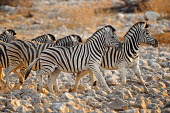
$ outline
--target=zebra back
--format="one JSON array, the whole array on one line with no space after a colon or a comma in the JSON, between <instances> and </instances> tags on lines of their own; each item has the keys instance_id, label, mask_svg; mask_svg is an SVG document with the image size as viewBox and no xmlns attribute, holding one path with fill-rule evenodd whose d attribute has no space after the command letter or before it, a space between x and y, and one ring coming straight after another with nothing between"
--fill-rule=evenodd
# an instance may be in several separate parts
<instances>
[{"instance_id":1,"label":"zebra back","mask_svg":"<svg viewBox=\"0 0 170 113\"><path fill-rule=\"evenodd\" d=\"M80 45L78 44L82 42L82 41L81 37L77 35L72 34L72 35L67 36L63 38L57 40L56 43L57 46L71 46L69 47L73 46Z\"/></svg>"},{"instance_id":2,"label":"zebra back","mask_svg":"<svg viewBox=\"0 0 170 113\"><path fill-rule=\"evenodd\" d=\"M88 40L85 44L83 44L71 47L57 47L59 46L47 48L46 50L41 53L40 60L41 65L45 74L49 74L50 72L56 68L63 71L68 72L77 72L88 69L90 68L88 66L95 64L100 64L101 62L102 57L106 48L106 47L111 45L113 40L111 40L117 38L116 43L118 43L120 42L116 35L114 35L114 31L113 27L109 26L105 26L105 27L100 29L93 34Z\"/></svg>"},{"instance_id":3,"label":"zebra back","mask_svg":"<svg viewBox=\"0 0 170 113\"><path fill-rule=\"evenodd\" d=\"M55 39L55 37L51 34L46 34L39 36L33 39L30 40L33 41L41 43L50 43L48 44L52 43L50 44L54 43Z\"/></svg>"}]
</instances>

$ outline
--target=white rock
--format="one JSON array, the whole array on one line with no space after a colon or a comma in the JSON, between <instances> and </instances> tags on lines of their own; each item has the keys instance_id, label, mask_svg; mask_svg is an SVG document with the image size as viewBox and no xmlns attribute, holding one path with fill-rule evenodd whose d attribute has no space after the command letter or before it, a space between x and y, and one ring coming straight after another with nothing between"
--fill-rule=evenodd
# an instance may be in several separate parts
<instances>
[{"instance_id":1,"label":"white rock","mask_svg":"<svg viewBox=\"0 0 170 113\"><path fill-rule=\"evenodd\" d=\"M122 13L118 13L116 16L117 19L124 19L125 17L126 16Z\"/></svg>"},{"instance_id":2,"label":"white rock","mask_svg":"<svg viewBox=\"0 0 170 113\"><path fill-rule=\"evenodd\" d=\"M22 105L20 106L15 110L19 113L23 113L29 110L24 106Z\"/></svg>"},{"instance_id":3,"label":"white rock","mask_svg":"<svg viewBox=\"0 0 170 113\"><path fill-rule=\"evenodd\" d=\"M66 103L53 103L52 106L52 110L54 111L67 112L68 112L69 109L67 108Z\"/></svg>"},{"instance_id":4,"label":"white rock","mask_svg":"<svg viewBox=\"0 0 170 113\"><path fill-rule=\"evenodd\" d=\"M112 110L122 110L128 107L128 104L126 102L119 98L114 98L116 99L112 99L114 100L108 103L108 107Z\"/></svg>"},{"instance_id":5,"label":"white rock","mask_svg":"<svg viewBox=\"0 0 170 113\"><path fill-rule=\"evenodd\" d=\"M124 111L119 111L119 113L140 113L139 110L140 109L134 108L130 109L128 109Z\"/></svg>"},{"instance_id":6,"label":"white rock","mask_svg":"<svg viewBox=\"0 0 170 113\"><path fill-rule=\"evenodd\" d=\"M34 110L34 113L44 113L44 109L40 107L36 107Z\"/></svg>"},{"instance_id":7,"label":"white rock","mask_svg":"<svg viewBox=\"0 0 170 113\"><path fill-rule=\"evenodd\" d=\"M17 99L12 100L8 99L7 102L7 107L9 110L16 111L17 108L21 105L19 100Z\"/></svg>"},{"instance_id":8,"label":"white rock","mask_svg":"<svg viewBox=\"0 0 170 113\"><path fill-rule=\"evenodd\" d=\"M141 99L139 99L137 98L135 103L134 106L135 108L146 109L147 108L146 105L145 101Z\"/></svg>"},{"instance_id":9,"label":"white rock","mask_svg":"<svg viewBox=\"0 0 170 113\"><path fill-rule=\"evenodd\" d=\"M156 21L160 16L160 14L156 12L152 11L146 11L145 14L146 18L150 21Z\"/></svg>"},{"instance_id":10,"label":"white rock","mask_svg":"<svg viewBox=\"0 0 170 113\"><path fill-rule=\"evenodd\" d=\"M67 100L74 99L74 96L68 93L63 93L65 94L61 94L60 96L62 100Z\"/></svg>"}]
</instances>

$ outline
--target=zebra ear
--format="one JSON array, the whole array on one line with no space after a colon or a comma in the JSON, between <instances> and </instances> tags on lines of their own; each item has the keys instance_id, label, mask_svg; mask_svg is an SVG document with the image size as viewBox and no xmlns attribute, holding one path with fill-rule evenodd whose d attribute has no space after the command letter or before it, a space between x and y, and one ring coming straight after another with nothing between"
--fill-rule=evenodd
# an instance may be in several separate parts
<instances>
[{"instance_id":1,"label":"zebra ear","mask_svg":"<svg viewBox=\"0 0 170 113\"><path fill-rule=\"evenodd\" d=\"M144 28L148 28L150 26L146 21L144 27Z\"/></svg>"},{"instance_id":2,"label":"zebra ear","mask_svg":"<svg viewBox=\"0 0 170 113\"><path fill-rule=\"evenodd\" d=\"M73 36L71 36L72 41L77 41L75 37Z\"/></svg>"}]
</instances>

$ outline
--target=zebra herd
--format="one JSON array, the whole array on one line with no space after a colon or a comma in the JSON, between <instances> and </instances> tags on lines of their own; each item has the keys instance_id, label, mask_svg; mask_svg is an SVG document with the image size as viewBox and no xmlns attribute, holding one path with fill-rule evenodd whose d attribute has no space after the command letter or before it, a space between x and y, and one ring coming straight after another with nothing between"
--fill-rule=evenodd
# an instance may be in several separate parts
<instances>
[{"instance_id":1,"label":"zebra herd","mask_svg":"<svg viewBox=\"0 0 170 113\"><path fill-rule=\"evenodd\" d=\"M148 29L149 25L145 22L138 22L133 25L125 35L124 38L124 42L121 43L115 32L116 32L115 28L110 25L105 26L95 32L92 36L88 38L84 44L80 44L82 41L81 37L77 35L70 35L58 40L54 44L55 38L52 34L46 34L36 38L31 41L26 41L15 39L13 36L17 34L12 30L7 30L0 35L0 40L5 42L0 42L0 58L1 62L0 75L0 83L2 87L2 90L6 88L10 88L9 79L9 75L12 71L19 79L19 83L14 86L11 91L15 90L20 89L26 79L31 71L32 70L36 71L38 82L39 82L38 89L42 92L43 84L42 75L49 75L48 86L49 91L53 93L55 92L58 93L60 92L58 84L57 79L61 71L69 73L76 73L75 79L75 85L72 91L77 91L79 80L84 76L89 73L90 75L92 85L95 83L103 85L106 91L111 91L104 78L105 72L104 74L105 69L110 70L118 69L120 73L121 79L121 88L126 82L126 68L129 68L133 70L143 86L146 92L148 92L148 90L141 75L139 64L139 46L141 43L145 43L154 47L158 47L158 41L149 33ZM4 81L2 74L2 68L6 68L5 75L6 81ZM17 70L20 69L20 72ZM97 79L96 81L95 76Z\"/></svg>"}]
</instances>

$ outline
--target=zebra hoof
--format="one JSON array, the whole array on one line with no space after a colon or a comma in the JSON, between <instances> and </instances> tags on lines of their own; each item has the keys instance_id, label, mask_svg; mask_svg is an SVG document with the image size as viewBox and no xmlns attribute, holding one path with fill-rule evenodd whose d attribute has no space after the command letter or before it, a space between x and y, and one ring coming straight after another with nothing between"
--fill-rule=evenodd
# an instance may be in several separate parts
<instances>
[{"instance_id":1,"label":"zebra hoof","mask_svg":"<svg viewBox=\"0 0 170 113\"><path fill-rule=\"evenodd\" d=\"M69 91L70 92L75 92L77 91L73 88L74 89L70 88Z\"/></svg>"}]
</instances>

